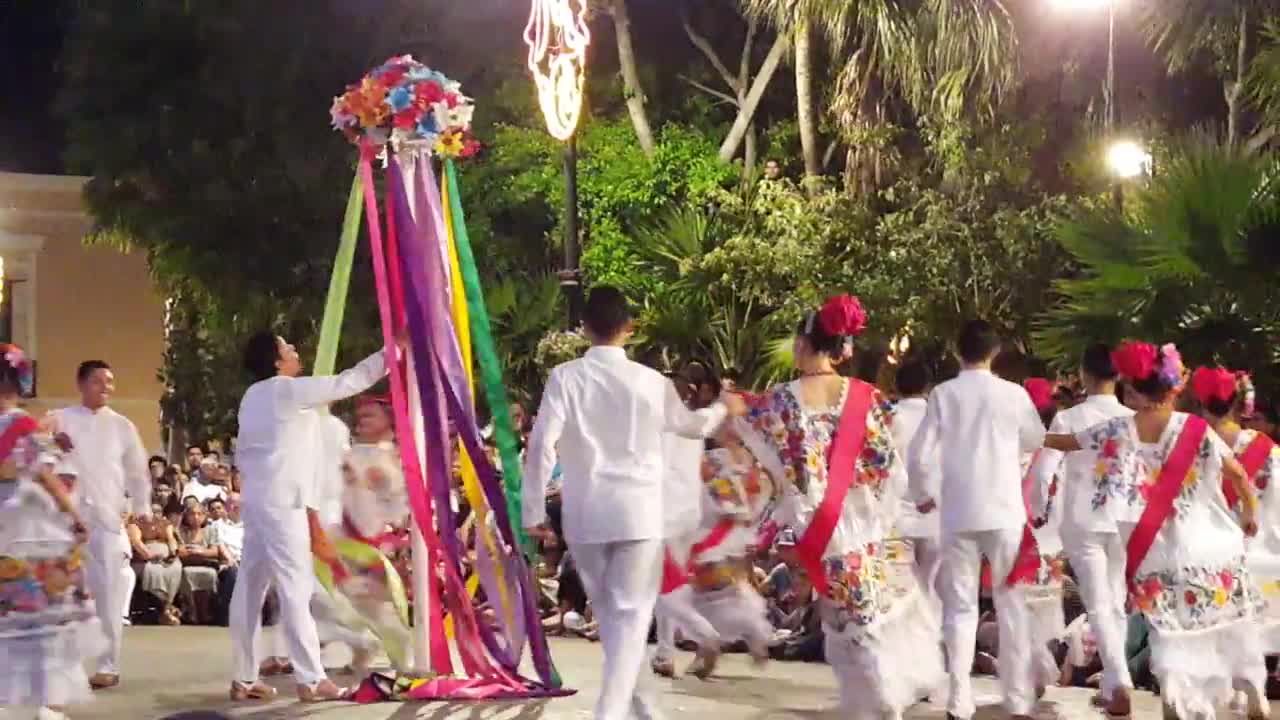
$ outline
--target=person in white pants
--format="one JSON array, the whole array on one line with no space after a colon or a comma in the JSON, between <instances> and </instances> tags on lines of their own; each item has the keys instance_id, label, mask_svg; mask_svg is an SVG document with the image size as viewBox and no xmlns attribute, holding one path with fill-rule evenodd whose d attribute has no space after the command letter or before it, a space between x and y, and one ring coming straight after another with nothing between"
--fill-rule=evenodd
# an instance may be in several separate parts
<instances>
[{"instance_id":1,"label":"person in white pants","mask_svg":"<svg viewBox=\"0 0 1280 720\"><path fill-rule=\"evenodd\" d=\"M1125 542L1115 522L1108 513L1092 508L1096 457L1086 452L1065 454L1045 447L1036 468L1038 485L1043 489L1058 475L1061 515L1060 533L1098 644L1098 652L1103 665L1101 688L1094 704L1105 705L1109 716L1129 715L1132 684L1125 653L1127 630L1125 571L1126 559ZM1080 377L1088 395L1082 403L1057 414L1049 429L1049 433L1076 434L1117 417L1133 415L1133 411L1123 406L1115 394L1117 376L1108 346L1100 344L1087 348L1081 360Z\"/></svg>"},{"instance_id":2,"label":"person in white pants","mask_svg":"<svg viewBox=\"0 0 1280 720\"><path fill-rule=\"evenodd\" d=\"M242 515L245 531L243 552L230 608L234 669L230 692L232 700L271 699L276 691L260 681L256 642L261 629L261 610L269 588L274 584L280 601L281 624L301 701L339 699L344 693L326 677L322 664L318 632L309 605L316 586L311 550L308 508L316 508L316 483L322 407L368 389L387 373L382 351L337 376L299 377L303 368L294 347L272 333L263 332L250 337L244 352L245 367L257 380L244 394L238 416L237 460L243 472Z\"/></svg>"},{"instance_id":3,"label":"person in white pants","mask_svg":"<svg viewBox=\"0 0 1280 720\"><path fill-rule=\"evenodd\" d=\"M604 655L604 679L594 715L597 720L626 720L634 715L644 720L662 715L657 707L638 686L645 674L647 638L659 589L665 528L663 432L694 438L710 435L725 417L730 406L739 415L746 411L742 400L733 395L698 413L686 408L672 382L654 370L628 359L623 346L632 333L632 317L624 297L616 288L596 286L585 303L584 324L593 346L584 357L558 366L550 372L530 442L523 494L523 523L536 535L546 535L546 489L558 456L564 474L561 494L563 533L599 623Z\"/></svg>"},{"instance_id":4,"label":"person in white pants","mask_svg":"<svg viewBox=\"0 0 1280 720\"><path fill-rule=\"evenodd\" d=\"M947 717L968 720L975 712L971 678L979 616L978 603L981 559L990 561L999 634L999 673L1007 711L1015 718L1029 718L1037 698L1031 673L1030 620L1022 588L1005 582L1015 562L1028 520L1022 493L1021 455L1041 447L1046 430L1024 388L996 377L989 368L1000 349L1000 339L988 322L977 320L965 324L958 343L963 368L958 377L938 386L930 396L926 414L909 450L909 478L911 494L924 514L940 509L943 561L941 584L950 689ZM940 478L940 488L927 486L934 477Z\"/></svg>"},{"instance_id":5,"label":"person in white pants","mask_svg":"<svg viewBox=\"0 0 1280 720\"><path fill-rule=\"evenodd\" d=\"M896 530L901 537L910 541L914 555L914 567L919 584L935 603L940 602L938 578L942 557L939 541L940 527L937 513L921 514L911 502L904 502L904 508L896 523ZM895 374L895 384L900 398L894 407L894 419L891 429L896 447L906 451L924 419L927 408L926 396L933 381L929 366L922 359L911 359L902 363ZM922 486L933 486L926 481Z\"/></svg>"},{"instance_id":6,"label":"person in white pants","mask_svg":"<svg viewBox=\"0 0 1280 720\"><path fill-rule=\"evenodd\" d=\"M667 463L664 488L666 553L669 553L673 573L685 570L702 520L702 493L701 466L705 443L702 438L686 438L667 432L663 437L663 448ZM699 646L699 653L719 652L719 635L707 620L694 609L692 587L685 581L673 590L660 593L655 608L655 619L657 626L657 645L652 664L654 672L665 677L674 677L675 638L677 630Z\"/></svg>"},{"instance_id":7,"label":"person in white pants","mask_svg":"<svg viewBox=\"0 0 1280 720\"><path fill-rule=\"evenodd\" d=\"M82 404L57 411L57 427L74 443L70 463L78 475L76 493L80 513L89 530L85 561L85 580L94 601L102 628L108 639L107 649L96 661L90 684L96 690L119 685L123 634L124 596L131 550L124 528L124 518L129 511L141 518L151 517L151 481L145 453L137 429L129 419L107 406L114 391L114 374L106 362L92 360L81 364L76 374Z\"/></svg>"}]
</instances>

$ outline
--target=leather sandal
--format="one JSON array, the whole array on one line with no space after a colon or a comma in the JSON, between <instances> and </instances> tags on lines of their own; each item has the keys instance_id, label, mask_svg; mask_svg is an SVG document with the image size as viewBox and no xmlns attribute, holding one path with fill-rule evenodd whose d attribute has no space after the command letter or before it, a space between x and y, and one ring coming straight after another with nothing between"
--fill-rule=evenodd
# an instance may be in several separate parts
<instances>
[{"instance_id":1,"label":"leather sandal","mask_svg":"<svg viewBox=\"0 0 1280 720\"><path fill-rule=\"evenodd\" d=\"M117 674L99 673L92 676L89 681L90 687L95 690L102 690L117 687L120 683L120 676Z\"/></svg>"},{"instance_id":2,"label":"leather sandal","mask_svg":"<svg viewBox=\"0 0 1280 720\"><path fill-rule=\"evenodd\" d=\"M345 699L347 695L347 691L326 678L312 685L296 685L298 701L306 703L334 701Z\"/></svg>"},{"instance_id":3,"label":"leather sandal","mask_svg":"<svg viewBox=\"0 0 1280 720\"><path fill-rule=\"evenodd\" d=\"M233 680L229 692L230 700L234 702L255 701L265 701L274 699L277 694L276 689L260 681L249 684Z\"/></svg>"}]
</instances>

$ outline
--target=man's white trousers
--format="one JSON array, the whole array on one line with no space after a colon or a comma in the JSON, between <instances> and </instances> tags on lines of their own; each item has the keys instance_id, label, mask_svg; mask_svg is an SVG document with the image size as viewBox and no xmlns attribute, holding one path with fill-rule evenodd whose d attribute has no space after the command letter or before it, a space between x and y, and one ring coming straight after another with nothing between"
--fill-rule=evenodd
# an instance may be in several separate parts
<instances>
[{"instance_id":1,"label":"man's white trousers","mask_svg":"<svg viewBox=\"0 0 1280 720\"><path fill-rule=\"evenodd\" d=\"M107 647L104 653L95 660L94 673L119 675L123 633L123 616L128 603L124 598L128 576L132 574L130 566L131 548L123 527L107 529L95 525L90 526L85 561L85 581L94 600L98 617L107 639Z\"/></svg>"}]
</instances>

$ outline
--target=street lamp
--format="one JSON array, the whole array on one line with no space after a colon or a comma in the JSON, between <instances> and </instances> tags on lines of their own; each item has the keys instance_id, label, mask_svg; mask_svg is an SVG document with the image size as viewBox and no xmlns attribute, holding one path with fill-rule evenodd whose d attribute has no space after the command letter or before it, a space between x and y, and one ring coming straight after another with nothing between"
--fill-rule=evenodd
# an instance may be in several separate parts
<instances>
[{"instance_id":1,"label":"street lamp","mask_svg":"<svg viewBox=\"0 0 1280 720\"><path fill-rule=\"evenodd\" d=\"M577 327L581 292L580 283L578 221L577 160L575 132L580 118L584 90L586 54L590 41L590 34L586 20L588 0L532 0L531 12L524 37L529 49L527 64L536 84L540 106L552 137L565 142L564 165L566 188L566 208L564 252L565 268L558 275L566 296L570 328Z\"/></svg>"},{"instance_id":2,"label":"street lamp","mask_svg":"<svg viewBox=\"0 0 1280 720\"><path fill-rule=\"evenodd\" d=\"M1118 140L1111 145L1107 153L1107 164L1112 173L1121 179L1127 180L1151 174L1152 165L1152 156L1148 151L1136 142L1129 140Z\"/></svg>"},{"instance_id":3,"label":"street lamp","mask_svg":"<svg viewBox=\"0 0 1280 720\"><path fill-rule=\"evenodd\" d=\"M1104 126L1109 133L1113 130L1115 122L1115 8L1118 0L1052 0L1056 7L1069 10L1095 10L1105 6L1108 12L1108 53L1106 77L1104 83Z\"/></svg>"}]
</instances>

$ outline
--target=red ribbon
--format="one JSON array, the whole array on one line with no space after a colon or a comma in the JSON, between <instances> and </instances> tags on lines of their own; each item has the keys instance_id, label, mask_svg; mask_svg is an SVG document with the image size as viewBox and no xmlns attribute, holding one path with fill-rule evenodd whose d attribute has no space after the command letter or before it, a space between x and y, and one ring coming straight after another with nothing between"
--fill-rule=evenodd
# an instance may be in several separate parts
<instances>
[{"instance_id":1,"label":"red ribbon","mask_svg":"<svg viewBox=\"0 0 1280 720\"><path fill-rule=\"evenodd\" d=\"M1186 423L1164 463L1148 498L1147 505L1128 541L1125 577L1131 593L1135 590L1133 581L1137 571L1150 549L1157 534L1173 510L1175 500L1181 491L1183 482L1196 459L1198 451L1208 429L1207 421L1197 416L1188 416Z\"/></svg>"},{"instance_id":2,"label":"red ribbon","mask_svg":"<svg viewBox=\"0 0 1280 720\"><path fill-rule=\"evenodd\" d=\"M1236 458L1244 468L1247 481L1256 485L1255 478L1275 447L1275 443L1266 435L1262 433L1257 433L1254 438L1244 450ZM1234 485L1224 477L1223 484L1223 491L1229 507L1234 508L1239 500Z\"/></svg>"},{"instance_id":3,"label":"red ribbon","mask_svg":"<svg viewBox=\"0 0 1280 720\"><path fill-rule=\"evenodd\" d=\"M403 294L397 296L398 303L393 306L392 289L402 292L396 267L389 264L384 249L371 162L377 150L369 146L362 146L359 168L365 202L376 291L390 383L396 435L399 443L413 517L428 548L429 597L415 600L427 604L429 646L433 670L440 674L452 674L452 661L444 633L435 568L439 556L438 539L431 524L433 516L430 499L427 494L408 411L408 401L403 371L396 355L395 330L403 325ZM394 236L394 220L387 229ZM393 237L388 244L394 253ZM395 278L389 281L388 274Z\"/></svg>"},{"instance_id":4,"label":"red ribbon","mask_svg":"<svg viewBox=\"0 0 1280 720\"><path fill-rule=\"evenodd\" d=\"M796 545L798 559L805 568L815 589L822 595L828 595L828 583L823 562L823 557L839 520L845 499L856 478L856 463L865 443L867 415L870 409L875 387L858 379L849 379L850 385L838 428L832 443L828 460L828 482L823 499L805 532Z\"/></svg>"},{"instance_id":5,"label":"red ribbon","mask_svg":"<svg viewBox=\"0 0 1280 720\"><path fill-rule=\"evenodd\" d=\"M660 594L668 594L688 583L689 573L687 566L683 567L676 561L669 547L664 549L662 584L660 590Z\"/></svg>"},{"instance_id":6,"label":"red ribbon","mask_svg":"<svg viewBox=\"0 0 1280 720\"><path fill-rule=\"evenodd\" d=\"M1022 491L1027 520L1014 562L1006 579L1006 585L1011 586L1026 582L1035 582L1041 561L1040 553L1033 529L1033 524L1035 519L1032 500L1035 478L1034 472L1036 464L1040 457L1041 451L1037 450L1033 455L1022 482Z\"/></svg>"},{"instance_id":7,"label":"red ribbon","mask_svg":"<svg viewBox=\"0 0 1280 720\"><path fill-rule=\"evenodd\" d=\"M4 432L0 434L0 460L8 458L20 440L39 429L39 423L29 415L22 414L12 420Z\"/></svg>"}]
</instances>

